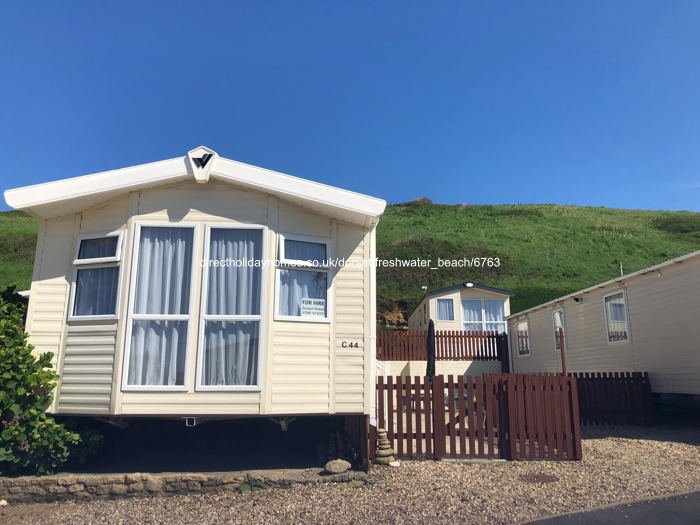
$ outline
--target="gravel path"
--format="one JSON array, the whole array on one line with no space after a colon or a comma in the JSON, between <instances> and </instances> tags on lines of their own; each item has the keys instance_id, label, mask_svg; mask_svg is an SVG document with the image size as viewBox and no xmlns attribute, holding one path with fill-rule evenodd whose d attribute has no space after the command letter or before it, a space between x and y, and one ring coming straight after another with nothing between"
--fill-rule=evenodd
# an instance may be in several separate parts
<instances>
[{"instance_id":1,"label":"gravel path","mask_svg":"<svg viewBox=\"0 0 700 525\"><path fill-rule=\"evenodd\" d=\"M618 437L606 435L611 430L588 431L583 443L584 460L580 462L506 462L469 464L452 462L403 461L399 468L375 468L366 481L338 484L324 483L262 490L243 494L213 494L133 499L103 499L86 502L72 502L10 506L0 510L0 523L11 525L18 523L36 524L119 523L125 524L312 523L346 524L355 523L426 523L509 524L548 515L589 508L616 502L700 489L700 429L616 429Z\"/></svg>"}]
</instances>

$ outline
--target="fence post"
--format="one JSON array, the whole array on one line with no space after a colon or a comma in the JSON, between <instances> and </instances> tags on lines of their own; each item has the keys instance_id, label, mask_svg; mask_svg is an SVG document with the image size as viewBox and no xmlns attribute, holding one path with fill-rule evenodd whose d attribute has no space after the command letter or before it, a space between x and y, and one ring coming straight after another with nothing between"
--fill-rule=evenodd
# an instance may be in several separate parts
<instances>
[{"instance_id":1,"label":"fence post","mask_svg":"<svg viewBox=\"0 0 700 525\"><path fill-rule=\"evenodd\" d=\"M513 374L503 375L501 380L506 389L505 396L501 389L502 401L505 409L503 413L504 416L501 421L501 429L499 429L499 437L503 433L503 443L499 445L499 449L504 459L510 460L514 460L516 456L516 441L515 436L517 424L516 420L517 416L516 411L516 394L515 390L516 376Z\"/></svg>"},{"instance_id":2,"label":"fence post","mask_svg":"<svg viewBox=\"0 0 700 525\"><path fill-rule=\"evenodd\" d=\"M574 375L569 376L571 402L570 400L571 414L571 420L573 435L572 441L574 448L573 455L573 459L578 461L582 459L581 429L579 415L579 407L577 385L577 381Z\"/></svg>"},{"instance_id":3,"label":"fence post","mask_svg":"<svg viewBox=\"0 0 700 525\"><path fill-rule=\"evenodd\" d=\"M506 333L496 334L496 341L497 355L501 362L502 373L511 373L510 358L508 342L508 338Z\"/></svg>"},{"instance_id":4,"label":"fence post","mask_svg":"<svg viewBox=\"0 0 700 525\"><path fill-rule=\"evenodd\" d=\"M439 460L445 456L445 418L444 395L444 380L443 376L432 376L432 382L433 442L434 459Z\"/></svg>"}]
</instances>

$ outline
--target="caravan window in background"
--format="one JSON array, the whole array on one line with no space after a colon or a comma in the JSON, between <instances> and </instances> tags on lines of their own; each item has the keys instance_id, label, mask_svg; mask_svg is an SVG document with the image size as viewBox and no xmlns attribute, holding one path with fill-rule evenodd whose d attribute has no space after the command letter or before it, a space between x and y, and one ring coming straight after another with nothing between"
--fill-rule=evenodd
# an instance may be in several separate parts
<instances>
[{"instance_id":1,"label":"caravan window in background","mask_svg":"<svg viewBox=\"0 0 700 525\"><path fill-rule=\"evenodd\" d=\"M454 303L453 299L437 299L437 321L454 321Z\"/></svg>"},{"instance_id":2,"label":"caravan window in background","mask_svg":"<svg viewBox=\"0 0 700 525\"><path fill-rule=\"evenodd\" d=\"M463 329L466 331L494 331L498 333L504 333L507 331L506 324L504 320L504 300L488 300L470 299L462 301L463 323Z\"/></svg>"},{"instance_id":3,"label":"caravan window in background","mask_svg":"<svg viewBox=\"0 0 700 525\"><path fill-rule=\"evenodd\" d=\"M518 356L530 356L529 330L528 321L523 321L518 323L516 327L517 333L517 342Z\"/></svg>"},{"instance_id":4,"label":"caravan window in background","mask_svg":"<svg viewBox=\"0 0 700 525\"><path fill-rule=\"evenodd\" d=\"M553 313L553 325L555 345L555 349L557 352L561 352L560 343L559 331L561 328L564 332L564 336L566 339L565 326L565 319L563 310L558 310Z\"/></svg>"},{"instance_id":5,"label":"caravan window in background","mask_svg":"<svg viewBox=\"0 0 700 525\"><path fill-rule=\"evenodd\" d=\"M604 297L605 312L607 324L607 337L609 343L625 342L630 340L630 334L626 298L623 290Z\"/></svg>"}]
</instances>

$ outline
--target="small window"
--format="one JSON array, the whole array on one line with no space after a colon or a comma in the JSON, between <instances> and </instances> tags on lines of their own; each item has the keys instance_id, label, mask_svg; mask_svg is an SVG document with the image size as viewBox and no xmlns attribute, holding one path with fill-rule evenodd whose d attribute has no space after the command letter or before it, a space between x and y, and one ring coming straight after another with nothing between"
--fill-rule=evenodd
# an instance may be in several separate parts
<instances>
[{"instance_id":1,"label":"small window","mask_svg":"<svg viewBox=\"0 0 700 525\"><path fill-rule=\"evenodd\" d=\"M519 356L530 356L529 330L528 321L518 322L516 327L517 331L517 347Z\"/></svg>"},{"instance_id":2,"label":"small window","mask_svg":"<svg viewBox=\"0 0 700 525\"><path fill-rule=\"evenodd\" d=\"M437 321L454 321L454 303L453 299L437 299Z\"/></svg>"},{"instance_id":3,"label":"small window","mask_svg":"<svg viewBox=\"0 0 700 525\"><path fill-rule=\"evenodd\" d=\"M558 310L553 313L553 329L555 344L555 350L560 353L561 349L561 342L559 333L561 329L564 333L565 338L565 321L564 314L563 310Z\"/></svg>"},{"instance_id":4,"label":"small window","mask_svg":"<svg viewBox=\"0 0 700 525\"><path fill-rule=\"evenodd\" d=\"M324 242L315 242L291 238L283 236L280 248L280 263L285 264L303 266L324 267L328 265L327 250L327 244Z\"/></svg>"},{"instance_id":5,"label":"small window","mask_svg":"<svg viewBox=\"0 0 700 525\"><path fill-rule=\"evenodd\" d=\"M609 343L627 342L630 338L629 322L628 317L625 293L621 291L604 297L606 319L607 323L607 337Z\"/></svg>"},{"instance_id":6,"label":"small window","mask_svg":"<svg viewBox=\"0 0 700 525\"><path fill-rule=\"evenodd\" d=\"M77 253L74 262L77 265L112 262L118 262L120 257L121 233L117 233L101 237L96 237L84 238L79 241Z\"/></svg>"},{"instance_id":7,"label":"small window","mask_svg":"<svg viewBox=\"0 0 700 525\"><path fill-rule=\"evenodd\" d=\"M89 237L80 239L77 248L74 263L76 267L75 278L72 289L72 302L69 318L74 319L116 318L119 283L119 267L122 233L119 232L99 237Z\"/></svg>"},{"instance_id":8,"label":"small window","mask_svg":"<svg viewBox=\"0 0 700 525\"><path fill-rule=\"evenodd\" d=\"M284 320L317 321L328 321L328 290L330 280L328 262L328 243L317 239L286 236L280 235L280 242L279 253L280 264L277 270L277 317Z\"/></svg>"}]
</instances>

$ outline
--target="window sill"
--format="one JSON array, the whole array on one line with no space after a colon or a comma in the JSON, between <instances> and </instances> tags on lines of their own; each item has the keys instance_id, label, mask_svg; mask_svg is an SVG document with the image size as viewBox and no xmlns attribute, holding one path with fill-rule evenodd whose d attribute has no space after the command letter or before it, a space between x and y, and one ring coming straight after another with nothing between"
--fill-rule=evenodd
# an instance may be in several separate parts
<instances>
[{"instance_id":1,"label":"window sill","mask_svg":"<svg viewBox=\"0 0 700 525\"><path fill-rule=\"evenodd\" d=\"M286 316L274 315L274 321L285 322L294 322L324 324L330 324L330 318L327 317L323 318L306 317Z\"/></svg>"},{"instance_id":2,"label":"window sill","mask_svg":"<svg viewBox=\"0 0 700 525\"><path fill-rule=\"evenodd\" d=\"M212 386L200 385L196 387L196 392L261 392L262 388L259 386L239 385L219 386Z\"/></svg>"},{"instance_id":3,"label":"window sill","mask_svg":"<svg viewBox=\"0 0 700 525\"><path fill-rule=\"evenodd\" d=\"M152 393L160 392L165 393L172 392L176 392L180 393L185 392L185 394L188 390L186 386L160 386L153 385L149 386L122 386L121 391L125 393L133 393L154 392Z\"/></svg>"},{"instance_id":4,"label":"window sill","mask_svg":"<svg viewBox=\"0 0 700 525\"><path fill-rule=\"evenodd\" d=\"M77 321L118 321L118 315L105 315L83 316L79 316L69 315L67 319L68 322Z\"/></svg>"}]
</instances>

